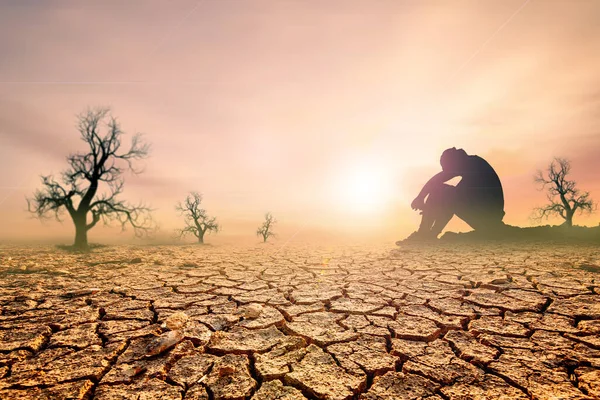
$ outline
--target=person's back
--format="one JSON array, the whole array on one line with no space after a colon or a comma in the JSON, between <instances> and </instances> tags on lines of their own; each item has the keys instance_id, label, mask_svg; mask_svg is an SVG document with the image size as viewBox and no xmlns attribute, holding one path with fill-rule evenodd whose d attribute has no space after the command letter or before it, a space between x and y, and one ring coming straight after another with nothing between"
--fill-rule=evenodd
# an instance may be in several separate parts
<instances>
[{"instance_id":1,"label":"person's back","mask_svg":"<svg viewBox=\"0 0 600 400\"><path fill-rule=\"evenodd\" d=\"M477 196L481 196L486 200L487 206L497 210L504 208L504 199L502 186L499 177L491 165L484 159L475 155L470 155L466 161L466 165L462 174L462 178L457 186L457 190L466 189L468 193Z\"/></svg>"},{"instance_id":2,"label":"person's back","mask_svg":"<svg viewBox=\"0 0 600 400\"><path fill-rule=\"evenodd\" d=\"M461 159L457 166L461 171L453 171L459 173L462 179L456 187L456 214L472 221L472 225L479 226L491 225L491 221L498 220L502 220L504 213L504 199L502 186L499 177L491 165L484 159L475 155L470 155Z\"/></svg>"},{"instance_id":3,"label":"person's back","mask_svg":"<svg viewBox=\"0 0 600 400\"><path fill-rule=\"evenodd\" d=\"M461 182L464 182L464 185L472 187L479 187L496 188L502 193L502 186L499 177L491 165L487 161L480 157L475 155L469 155L465 163L466 163L462 176L463 178Z\"/></svg>"}]
</instances>

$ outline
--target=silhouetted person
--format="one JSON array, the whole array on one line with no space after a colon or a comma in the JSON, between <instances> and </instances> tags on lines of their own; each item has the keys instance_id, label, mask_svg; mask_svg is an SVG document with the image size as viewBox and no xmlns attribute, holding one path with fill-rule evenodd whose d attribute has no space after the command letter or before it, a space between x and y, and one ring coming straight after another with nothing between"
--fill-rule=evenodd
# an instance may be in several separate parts
<instances>
[{"instance_id":1,"label":"silhouetted person","mask_svg":"<svg viewBox=\"0 0 600 400\"><path fill-rule=\"evenodd\" d=\"M503 190L499 177L487 161L477 155L469 155L462 149L451 148L444 151L440 159L442 171L431 178L425 185L410 206L415 210L422 210L422 220L418 231L409 236L408 240L428 240L435 239L455 214L476 230L489 232L503 226L504 208ZM455 186L444 183L459 176L463 179Z\"/></svg>"}]
</instances>

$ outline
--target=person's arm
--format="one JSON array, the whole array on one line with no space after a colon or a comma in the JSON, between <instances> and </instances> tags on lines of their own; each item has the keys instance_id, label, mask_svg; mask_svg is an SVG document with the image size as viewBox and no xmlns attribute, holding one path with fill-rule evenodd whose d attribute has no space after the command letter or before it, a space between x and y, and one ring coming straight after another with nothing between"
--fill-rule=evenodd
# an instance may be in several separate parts
<instances>
[{"instance_id":1,"label":"person's arm","mask_svg":"<svg viewBox=\"0 0 600 400\"><path fill-rule=\"evenodd\" d=\"M440 185L455 177L460 175L459 173L444 171L442 171L431 178L423 187L419 195L415 198L411 204L411 208L415 210L423 210L425 202L425 198L429 195L433 187Z\"/></svg>"},{"instance_id":2,"label":"person's arm","mask_svg":"<svg viewBox=\"0 0 600 400\"><path fill-rule=\"evenodd\" d=\"M423 187L417 198L425 199L426 196L430 193L432 188L440 185L460 175L456 172L442 171L432 177Z\"/></svg>"}]
</instances>

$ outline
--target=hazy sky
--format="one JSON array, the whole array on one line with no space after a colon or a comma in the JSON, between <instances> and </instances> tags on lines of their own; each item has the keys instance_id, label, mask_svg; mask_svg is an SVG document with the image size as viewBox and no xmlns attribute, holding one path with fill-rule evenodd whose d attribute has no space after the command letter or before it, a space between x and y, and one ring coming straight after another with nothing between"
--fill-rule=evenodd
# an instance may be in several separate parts
<instances>
[{"instance_id":1,"label":"hazy sky","mask_svg":"<svg viewBox=\"0 0 600 400\"><path fill-rule=\"evenodd\" d=\"M41 223L26 213L25 197L39 187L39 175L63 170L67 153L84 149L75 128L75 115L90 106L109 105L127 133L143 132L153 148L142 175L128 177L124 198L134 201L143 199L157 209L155 216L166 235L179 223L173 205L191 189L204 193L206 209L223 223L223 235L253 234L265 211L271 210L280 220L281 241L298 232L328 231L360 233L373 238L399 239L415 229L420 218L408 206L424 182L439 169L439 156L444 148L456 146L485 158L497 169L505 189L507 224L530 225L530 209L544 202L544 195L533 186L532 175L557 155L572 159L574 178L600 200L600 34L600 0L459 0L455 1L379 0L306 0L74 1L4 0L0 4L0 239L39 238L72 234L72 224ZM90 234L91 242L119 230L94 229ZM600 215L575 220L597 226ZM361 194L372 189L377 199Z\"/></svg>"}]
</instances>

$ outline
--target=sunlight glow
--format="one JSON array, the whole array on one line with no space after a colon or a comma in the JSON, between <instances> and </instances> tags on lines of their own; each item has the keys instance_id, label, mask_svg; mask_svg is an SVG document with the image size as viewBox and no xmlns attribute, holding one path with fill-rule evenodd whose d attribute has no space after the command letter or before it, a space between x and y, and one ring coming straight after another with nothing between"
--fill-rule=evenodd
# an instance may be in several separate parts
<instances>
[{"instance_id":1,"label":"sunlight glow","mask_svg":"<svg viewBox=\"0 0 600 400\"><path fill-rule=\"evenodd\" d=\"M336 188L336 203L340 204L346 209L353 212L376 214L382 211L391 201L394 192L394 188L390 172L380 163L374 160L363 160L365 161L355 163L344 170Z\"/></svg>"}]
</instances>

